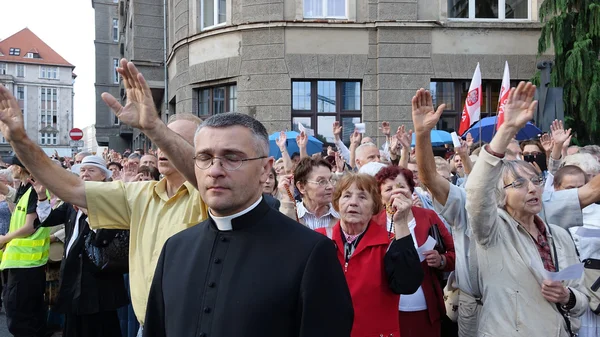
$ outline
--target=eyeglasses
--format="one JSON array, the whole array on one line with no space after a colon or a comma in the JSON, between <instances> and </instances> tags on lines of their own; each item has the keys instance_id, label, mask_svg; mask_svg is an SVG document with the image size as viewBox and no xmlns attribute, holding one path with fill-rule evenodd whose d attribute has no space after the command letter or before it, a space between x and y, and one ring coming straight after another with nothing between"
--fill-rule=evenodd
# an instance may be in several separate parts
<instances>
[{"instance_id":1,"label":"eyeglasses","mask_svg":"<svg viewBox=\"0 0 600 337\"><path fill-rule=\"evenodd\" d=\"M320 186L320 187L324 187L328 185L329 184L333 186L334 184L334 183L333 179L322 179L318 181L307 181L307 182L316 184Z\"/></svg>"},{"instance_id":2,"label":"eyeglasses","mask_svg":"<svg viewBox=\"0 0 600 337\"><path fill-rule=\"evenodd\" d=\"M234 171L238 169L242 166L244 162L258 160L267 158L267 156L263 156L252 158L242 158L235 154L230 154L220 157L204 154L200 154L193 157L195 161L195 165L201 170L205 170L211 167L214 163L214 159L219 159L221 167L228 171Z\"/></svg>"},{"instance_id":3,"label":"eyeglasses","mask_svg":"<svg viewBox=\"0 0 600 337\"><path fill-rule=\"evenodd\" d=\"M517 178L517 179L512 182L512 183L508 184L503 187L505 189L511 187L517 189L519 189L525 186L526 186L528 179L522 178ZM538 176L535 176L529 179L535 186L542 186L545 180L543 177Z\"/></svg>"}]
</instances>

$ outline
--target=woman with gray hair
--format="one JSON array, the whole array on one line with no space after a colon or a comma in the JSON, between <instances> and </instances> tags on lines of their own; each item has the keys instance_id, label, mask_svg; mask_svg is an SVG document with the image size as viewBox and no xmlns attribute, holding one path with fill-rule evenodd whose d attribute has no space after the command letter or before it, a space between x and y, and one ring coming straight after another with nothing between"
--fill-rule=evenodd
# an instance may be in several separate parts
<instances>
[{"instance_id":1,"label":"woman with gray hair","mask_svg":"<svg viewBox=\"0 0 600 337\"><path fill-rule=\"evenodd\" d=\"M516 134L533 116L537 103L533 101L535 86L521 82L517 88L511 89L504 113L504 122L491 142L483 148L466 185L467 199L466 207L476 243L479 277L483 306L479 320L478 336L569 337L576 330L573 317L581 316L588 304L588 299L579 279L550 280L549 274L579 263L573 241L565 230L557 226L545 224L537 215L542 209L542 188L544 181L539 172L529 163L522 161L504 161L503 157L509 144Z\"/></svg>"}]
</instances>

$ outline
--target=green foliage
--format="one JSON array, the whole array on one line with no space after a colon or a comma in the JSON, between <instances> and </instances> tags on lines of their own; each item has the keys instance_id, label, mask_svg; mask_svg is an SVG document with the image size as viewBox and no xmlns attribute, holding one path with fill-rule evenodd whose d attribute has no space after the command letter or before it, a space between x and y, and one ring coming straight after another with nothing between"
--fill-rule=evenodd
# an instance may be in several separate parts
<instances>
[{"instance_id":1,"label":"green foliage","mask_svg":"<svg viewBox=\"0 0 600 337\"><path fill-rule=\"evenodd\" d=\"M568 126L574 129L578 142L584 144L591 143L600 144L600 119L598 115L600 107L600 3L596 0L544 0L539 11L540 21L544 24L538 44L538 53L542 54L553 46L555 54L554 66L551 80L553 86L560 86L564 88L565 120Z\"/></svg>"}]
</instances>

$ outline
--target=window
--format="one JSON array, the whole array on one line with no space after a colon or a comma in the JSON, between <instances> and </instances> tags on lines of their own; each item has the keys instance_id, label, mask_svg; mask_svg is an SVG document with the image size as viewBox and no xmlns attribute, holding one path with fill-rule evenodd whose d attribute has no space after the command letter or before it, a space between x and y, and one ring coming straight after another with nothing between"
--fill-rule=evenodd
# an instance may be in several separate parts
<instances>
[{"instance_id":1,"label":"window","mask_svg":"<svg viewBox=\"0 0 600 337\"><path fill-rule=\"evenodd\" d=\"M347 0L304 0L304 18L347 18Z\"/></svg>"},{"instance_id":2,"label":"window","mask_svg":"<svg viewBox=\"0 0 600 337\"><path fill-rule=\"evenodd\" d=\"M461 115L464 103L469 89L470 80L462 80L458 81L432 81L430 84L430 89L433 99L434 108L445 102L446 107L438 123L437 128L451 132L458 130ZM497 109L501 84L501 80L482 80L482 95L481 118L497 115ZM518 81L511 81L511 86L517 85Z\"/></svg>"},{"instance_id":3,"label":"window","mask_svg":"<svg viewBox=\"0 0 600 337\"><path fill-rule=\"evenodd\" d=\"M314 129L315 135L323 141L334 143L333 128L333 123L338 120L343 127L342 138L344 143L349 144L351 134L354 130L354 124L361 122L361 82L355 81L311 80L305 81L292 81L292 130L299 131L298 123L302 123L305 127Z\"/></svg>"},{"instance_id":4,"label":"window","mask_svg":"<svg viewBox=\"0 0 600 337\"><path fill-rule=\"evenodd\" d=\"M119 82L119 72L118 74L117 69L119 66L119 60L115 58L114 60L113 58L113 71L112 69L113 77L113 83L118 84Z\"/></svg>"},{"instance_id":5,"label":"window","mask_svg":"<svg viewBox=\"0 0 600 337\"><path fill-rule=\"evenodd\" d=\"M10 48L9 51L9 55L18 56L20 55L20 48Z\"/></svg>"},{"instance_id":6,"label":"window","mask_svg":"<svg viewBox=\"0 0 600 337\"><path fill-rule=\"evenodd\" d=\"M203 88L195 90L195 94L197 102L196 114L199 116L206 116L223 113L236 111L237 107L237 89L236 85L223 85L225 86L220 86L208 88Z\"/></svg>"},{"instance_id":7,"label":"window","mask_svg":"<svg viewBox=\"0 0 600 337\"><path fill-rule=\"evenodd\" d=\"M57 67L40 66L40 78L51 79L58 79L58 67Z\"/></svg>"},{"instance_id":8,"label":"window","mask_svg":"<svg viewBox=\"0 0 600 337\"><path fill-rule=\"evenodd\" d=\"M201 25L202 29L208 28L214 26L225 23L226 21L226 0L201 0Z\"/></svg>"},{"instance_id":9,"label":"window","mask_svg":"<svg viewBox=\"0 0 600 337\"><path fill-rule=\"evenodd\" d=\"M20 100L24 100L25 98L25 90L24 86L18 86L17 89L17 99Z\"/></svg>"},{"instance_id":10,"label":"window","mask_svg":"<svg viewBox=\"0 0 600 337\"><path fill-rule=\"evenodd\" d=\"M21 64L17 64L16 67L17 77L25 77L25 65Z\"/></svg>"},{"instance_id":11,"label":"window","mask_svg":"<svg viewBox=\"0 0 600 337\"><path fill-rule=\"evenodd\" d=\"M114 42L118 42L119 40L119 30L118 19L114 19L114 18L112 19L113 25L113 31L112 29L113 40Z\"/></svg>"},{"instance_id":12,"label":"window","mask_svg":"<svg viewBox=\"0 0 600 337\"><path fill-rule=\"evenodd\" d=\"M45 145L57 145L57 138L56 134L58 130L58 88L42 87L40 90L40 111L39 126L41 131L39 139L40 144Z\"/></svg>"},{"instance_id":13,"label":"window","mask_svg":"<svg viewBox=\"0 0 600 337\"><path fill-rule=\"evenodd\" d=\"M7 73L7 67L6 63L0 63L0 75L6 75Z\"/></svg>"},{"instance_id":14,"label":"window","mask_svg":"<svg viewBox=\"0 0 600 337\"><path fill-rule=\"evenodd\" d=\"M448 14L449 18L462 19L487 19L510 20L530 20L530 0L448 0Z\"/></svg>"}]
</instances>

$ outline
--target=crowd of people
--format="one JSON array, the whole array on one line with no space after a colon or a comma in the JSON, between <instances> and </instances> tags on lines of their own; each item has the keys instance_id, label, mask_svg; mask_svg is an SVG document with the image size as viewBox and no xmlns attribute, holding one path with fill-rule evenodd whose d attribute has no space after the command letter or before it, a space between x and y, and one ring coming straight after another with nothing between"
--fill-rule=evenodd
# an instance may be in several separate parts
<instances>
[{"instance_id":1,"label":"crowd of people","mask_svg":"<svg viewBox=\"0 0 600 337\"><path fill-rule=\"evenodd\" d=\"M251 116L235 113L218 114L203 121L191 114L178 113L163 124L158 115L148 85L133 63L122 60L118 70L126 87L128 100L124 107L111 94L102 94L105 102L122 122L141 130L159 149L121 154L109 149L101 155L78 153L71 164L70 158L49 158L26 134L19 105L9 92L0 86L0 130L17 154L0 175L0 240L4 286L3 298L10 332L15 336L46 336L48 324L57 318L65 336L225 337L238 336L464 337L477 336L600 336L598 296L588 280L600 258L600 239L579 229L600 230L600 146L571 146L571 135L560 120L553 123L550 132L532 140L515 141L516 133L533 118L535 86L525 82L511 89L504 111L504 121L489 144L475 143L469 134L457 147L433 148L430 136L445 107L434 107L429 91L420 88L411 100L414 131L382 121L383 144L354 130L348 146L341 141L342 128L338 122L333 125L334 142L325 153L307 154L307 135L302 131L296 140L300 152L289 154L285 131L276 142L282 158L270 158L267 129ZM587 265L584 274L556 273L583 263ZM52 254L56 244L63 245L58 258Z\"/></svg>"}]
</instances>

